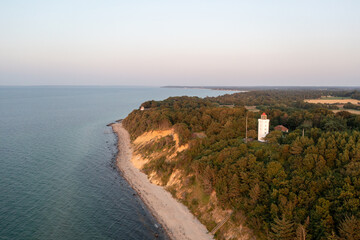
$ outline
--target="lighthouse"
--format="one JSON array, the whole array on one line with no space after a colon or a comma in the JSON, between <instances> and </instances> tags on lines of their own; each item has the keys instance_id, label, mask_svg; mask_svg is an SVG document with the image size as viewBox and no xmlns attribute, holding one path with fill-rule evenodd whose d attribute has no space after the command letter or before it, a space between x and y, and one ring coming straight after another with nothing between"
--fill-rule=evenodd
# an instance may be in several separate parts
<instances>
[{"instance_id":1,"label":"lighthouse","mask_svg":"<svg viewBox=\"0 0 360 240\"><path fill-rule=\"evenodd\" d=\"M269 132L269 127L270 121L271 120L267 119L267 115L264 112L259 120L258 118L258 141L265 142L265 140L264 139Z\"/></svg>"}]
</instances>

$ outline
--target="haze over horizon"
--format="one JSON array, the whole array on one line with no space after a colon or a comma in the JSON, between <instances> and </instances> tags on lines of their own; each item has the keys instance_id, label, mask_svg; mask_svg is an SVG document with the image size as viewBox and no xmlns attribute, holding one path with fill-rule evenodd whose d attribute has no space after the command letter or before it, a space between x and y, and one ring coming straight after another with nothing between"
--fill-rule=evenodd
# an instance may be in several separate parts
<instances>
[{"instance_id":1,"label":"haze over horizon","mask_svg":"<svg viewBox=\"0 0 360 240\"><path fill-rule=\"evenodd\" d=\"M16 0L0 2L0 85L134 85L157 86L167 85L266 86L360 86L360 1L353 0L285 1L276 0L270 1L162 1L87 1L83 0L75 1Z\"/></svg>"}]
</instances>

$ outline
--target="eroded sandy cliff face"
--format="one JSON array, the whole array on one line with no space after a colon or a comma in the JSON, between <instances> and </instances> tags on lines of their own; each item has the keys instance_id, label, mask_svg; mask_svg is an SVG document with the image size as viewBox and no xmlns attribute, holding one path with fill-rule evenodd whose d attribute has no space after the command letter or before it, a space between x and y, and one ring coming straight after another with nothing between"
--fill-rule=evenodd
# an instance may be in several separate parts
<instances>
[{"instance_id":1,"label":"eroded sandy cliff face","mask_svg":"<svg viewBox=\"0 0 360 240\"><path fill-rule=\"evenodd\" d=\"M172 128L165 130L146 132L139 136L132 142L133 152L132 162L135 167L146 173L152 183L162 186L171 193L174 197L187 206L196 217L206 226L209 231L213 230L216 226L231 215L230 219L219 229L215 235L217 239L254 239L250 230L243 226L246 218L238 213L232 215L231 209L222 209L214 190L210 193L205 193L199 182L196 178L194 174L187 173L184 166L179 165L178 162L184 152L189 149L189 144L180 145L179 136Z\"/></svg>"}]
</instances>

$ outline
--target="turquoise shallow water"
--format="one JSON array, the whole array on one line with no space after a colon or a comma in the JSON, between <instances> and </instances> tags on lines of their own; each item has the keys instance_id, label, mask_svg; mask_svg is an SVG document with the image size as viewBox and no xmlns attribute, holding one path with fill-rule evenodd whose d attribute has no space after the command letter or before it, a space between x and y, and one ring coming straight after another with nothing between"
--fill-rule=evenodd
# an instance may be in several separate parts
<instances>
[{"instance_id":1,"label":"turquoise shallow water","mask_svg":"<svg viewBox=\"0 0 360 240\"><path fill-rule=\"evenodd\" d=\"M158 100L173 96L189 95L196 96L215 96L225 93L220 91L193 89L138 88L124 87L0 87L0 239L154 239L154 233L159 234L159 239L167 239L155 220L128 184L117 171L114 164L116 152L116 137L105 124L124 117L143 102L150 99Z\"/></svg>"}]
</instances>

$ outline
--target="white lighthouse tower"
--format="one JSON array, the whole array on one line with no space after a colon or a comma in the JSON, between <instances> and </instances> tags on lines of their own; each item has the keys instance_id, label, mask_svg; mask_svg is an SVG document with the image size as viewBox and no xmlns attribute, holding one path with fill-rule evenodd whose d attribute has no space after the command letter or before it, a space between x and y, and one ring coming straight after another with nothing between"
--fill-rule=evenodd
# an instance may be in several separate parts
<instances>
[{"instance_id":1,"label":"white lighthouse tower","mask_svg":"<svg viewBox=\"0 0 360 240\"><path fill-rule=\"evenodd\" d=\"M264 112L261 116L261 119L258 119L258 141L265 142L265 140L264 139L269 132L269 127L270 121L271 120L267 119L267 115Z\"/></svg>"}]
</instances>

